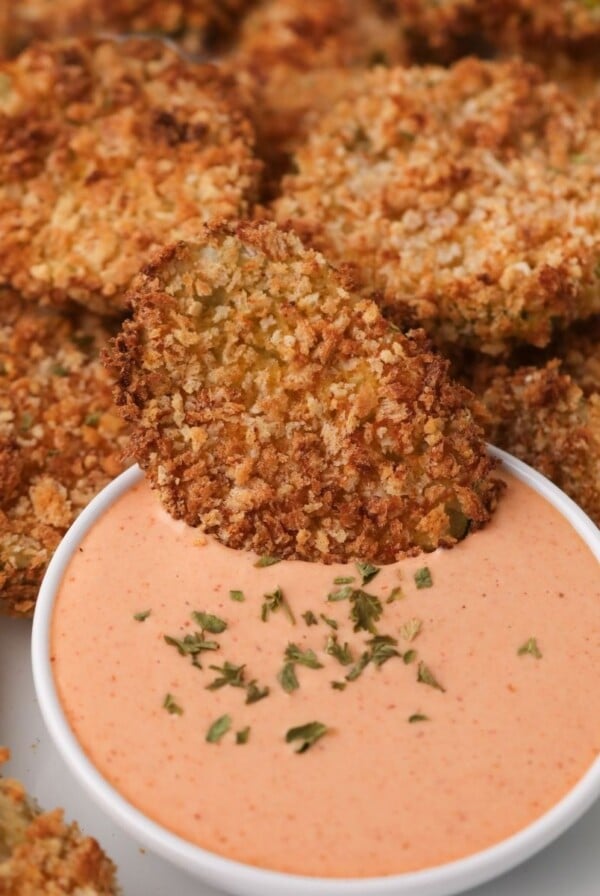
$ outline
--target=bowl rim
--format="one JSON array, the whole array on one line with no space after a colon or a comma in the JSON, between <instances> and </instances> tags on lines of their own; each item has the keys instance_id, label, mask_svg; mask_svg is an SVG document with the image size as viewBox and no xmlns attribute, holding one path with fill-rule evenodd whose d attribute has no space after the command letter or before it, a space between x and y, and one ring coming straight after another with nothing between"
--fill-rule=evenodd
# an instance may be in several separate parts
<instances>
[{"instance_id":1,"label":"bowl rim","mask_svg":"<svg viewBox=\"0 0 600 896\"><path fill-rule=\"evenodd\" d=\"M128 801L105 779L87 756L68 724L54 684L50 654L50 632L55 600L64 573L72 556L94 522L122 495L143 478L142 470L136 464L114 479L87 505L64 536L49 565L41 586L34 615L31 653L35 690L43 719L55 745L76 779L106 814L151 850L202 880L225 887L235 887L232 892L297 896L312 892L323 896L446 896L491 880L526 860L551 842L579 819L600 795L600 754L576 784L550 809L523 829L488 848L451 862L416 871L380 877L350 878L326 878L280 872L230 859L189 842L150 819ZM488 445L489 452L506 469L552 504L568 521L600 562L600 530L574 502L541 474L504 451Z\"/></svg>"}]
</instances>

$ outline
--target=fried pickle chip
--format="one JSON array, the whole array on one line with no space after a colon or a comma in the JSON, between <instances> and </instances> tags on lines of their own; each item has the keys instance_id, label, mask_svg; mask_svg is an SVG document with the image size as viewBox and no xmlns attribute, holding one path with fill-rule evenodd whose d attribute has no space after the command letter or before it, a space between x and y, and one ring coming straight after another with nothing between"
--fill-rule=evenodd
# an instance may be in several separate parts
<instances>
[{"instance_id":1,"label":"fried pickle chip","mask_svg":"<svg viewBox=\"0 0 600 896\"><path fill-rule=\"evenodd\" d=\"M122 453L127 444L126 427L113 405L110 380L97 355L114 330L90 313L77 311L68 316L52 309L41 310L28 305L6 290L0 293L0 612L24 616L31 615L39 585L53 551L78 513L103 486L125 468Z\"/></svg>"},{"instance_id":2,"label":"fried pickle chip","mask_svg":"<svg viewBox=\"0 0 600 896\"><path fill-rule=\"evenodd\" d=\"M358 558L390 563L406 552L452 545L471 527L477 528L489 519L500 489L469 405L472 395L449 379L446 361L432 353L422 331L406 336L388 325L373 302L353 296L320 254L304 248L298 238L269 224L243 224L208 228L199 242L174 244L144 274L131 298L135 314L113 343L110 360L118 381L118 402L134 429L132 450L171 514L212 534L228 546L286 558L331 562Z\"/></svg>"},{"instance_id":3,"label":"fried pickle chip","mask_svg":"<svg viewBox=\"0 0 600 896\"><path fill-rule=\"evenodd\" d=\"M253 0L138 0L26 0L0 0L0 48L4 56L15 55L34 40L46 40L87 34L98 31L113 31L117 33L150 33L174 38L190 53L200 53L217 38L222 38L232 31L239 17Z\"/></svg>"},{"instance_id":4,"label":"fried pickle chip","mask_svg":"<svg viewBox=\"0 0 600 896\"><path fill-rule=\"evenodd\" d=\"M423 325L441 345L460 343L495 355L520 341L540 346L548 344L555 329L600 310L600 170L596 162L600 148L600 109L591 105L581 108L570 95L544 80L538 68L516 61L496 63L467 59L447 70L433 67L372 71L358 88L355 84L329 114L321 119L295 157L298 172L283 179L283 195L273 204L277 221L291 224L308 242L336 263L353 263L363 290L381 293L380 302L391 314Z\"/></svg>"},{"instance_id":5,"label":"fried pickle chip","mask_svg":"<svg viewBox=\"0 0 600 896\"><path fill-rule=\"evenodd\" d=\"M569 374L562 372L559 360L555 359L540 367L521 367L513 371L501 366L487 376L488 384L480 393L490 418L488 435L493 442L528 463L549 478L579 504L596 523L600 526L600 390L586 395Z\"/></svg>"},{"instance_id":6,"label":"fried pickle chip","mask_svg":"<svg viewBox=\"0 0 600 896\"><path fill-rule=\"evenodd\" d=\"M0 64L0 278L26 296L64 304L70 298L104 314L122 309L124 290L158 246L196 232L202 222L213 218L236 217L246 212L254 195L260 167L253 157L251 127L236 105L232 84L212 66L189 65L160 41L134 39L121 42L87 39L32 46L14 61Z\"/></svg>"},{"instance_id":7,"label":"fried pickle chip","mask_svg":"<svg viewBox=\"0 0 600 896\"><path fill-rule=\"evenodd\" d=\"M94 839L84 836L75 823L64 823L62 810L42 813L28 796L20 782L0 776L0 896L112 896L118 892L114 866ZM8 759L8 751L0 747L0 764Z\"/></svg>"}]
</instances>

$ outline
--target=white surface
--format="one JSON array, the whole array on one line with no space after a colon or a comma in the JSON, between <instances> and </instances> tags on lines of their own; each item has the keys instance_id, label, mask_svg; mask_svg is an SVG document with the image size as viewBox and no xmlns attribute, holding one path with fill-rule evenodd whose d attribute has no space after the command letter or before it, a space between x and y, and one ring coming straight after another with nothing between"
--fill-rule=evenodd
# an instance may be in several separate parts
<instances>
[{"instance_id":1,"label":"white surface","mask_svg":"<svg viewBox=\"0 0 600 896\"><path fill-rule=\"evenodd\" d=\"M215 896L216 891L198 883L165 862L140 851L138 845L107 819L81 791L56 751L46 733L36 702L30 669L29 644L31 625L26 622L0 618L0 743L12 747L13 758L8 768L9 772L22 779L45 807L64 806L69 817L76 817L87 832L97 837L117 863L124 896ZM489 884L470 891L471 896L600 896L600 801L579 822L550 847L516 870Z\"/></svg>"}]
</instances>

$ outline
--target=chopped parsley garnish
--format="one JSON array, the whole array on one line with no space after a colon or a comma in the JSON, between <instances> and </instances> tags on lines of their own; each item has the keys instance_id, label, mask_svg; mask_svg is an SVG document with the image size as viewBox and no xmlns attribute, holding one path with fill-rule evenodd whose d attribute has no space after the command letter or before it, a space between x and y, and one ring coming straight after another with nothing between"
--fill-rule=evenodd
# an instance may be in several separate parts
<instances>
[{"instance_id":1,"label":"chopped parsley garnish","mask_svg":"<svg viewBox=\"0 0 600 896\"><path fill-rule=\"evenodd\" d=\"M327 639L325 651L327 654L333 656L342 666L350 665L353 661L353 657L350 649L348 643L346 643L342 646L338 641L337 635L330 635Z\"/></svg>"},{"instance_id":2,"label":"chopped parsley garnish","mask_svg":"<svg viewBox=\"0 0 600 896\"><path fill-rule=\"evenodd\" d=\"M248 742L250 734L250 726L247 726L236 733L235 743L239 745L241 744L245 744Z\"/></svg>"},{"instance_id":3,"label":"chopped parsley garnish","mask_svg":"<svg viewBox=\"0 0 600 896\"><path fill-rule=\"evenodd\" d=\"M411 649L404 653L403 658L404 663L407 664L414 662L417 656L417 650Z\"/></svg>"},{"instance_id":4,"label":"chopped parsley garnish","mask_svg":"<svg viewBox=\"0 0 600 896\"><path fill-rule=\"evenodd\" d=\"M318 659L313 650L309 649L302 651L295 643L289 643L285 651L284 657L287 662L295 663L313 669L323 668L322 664Z\"/></svg>"},{"instance_id":5,"label":"chopped parsley garnish","mask_svg":"<svg viewBox=\"0 0 600 896\"><path fill-rule=\"evenodd\" d=\"M423 622L417 618L412 618L400 627L400 633L403 639L411 643L418 635L421 631Z\"/></svg>"},{"instance_id":6,"label":"chopped parsley garnish","mask_svg":"<svg viewBox=\"0 0 600 896\"><path fill-rule=\"evenodd\" d=\"M203 631L206 631L212 634L220 634L227 629L227 623L222 619L212 614L200 611L194 611L191 615L195 622L200 626Z\"/></svg>"},{"instance_id":7,"label":"chopped parsley garnish","mask_svg":"<svg viewBox=\"0 0 600 896\"><path fill-rule=\"evenodd\" d=\"M382 612L382 605L379 598L364 591L358 589L353 591L351 596L352 608L349 616L354 624L354 631L364 630L377 635L375 624L381 616Z\"/></svg>"},{"instance_id":8,"label":"chopped parsley garnish","mask_svg":"<svg viewBox=\"0 0 600 896\"><path fill-rule=\"evenodd\" d=\"M408 719L408 723L416 723L430 720L428 716L420 713L416 713L411 715Z\"/></svg>"},{"instance_id":9,"label":"chopped parsley garnish","mask_svg":"<svg viewBox=\"0 0 600 896\"><path fill-rule=\"evenodd\" d=\"M270 692L268 685L262 688L257 684L256 680L252 680L246 687L246 704L253 704L268 696Z\"/></svg>"},{"instance_id":10,"label":"chopped parsley garnish","mask_svg":"<svg viewBox=\"0 0 600 896\"><path fill-rule=\"evenodd\" d=\"M386 603L389 604L399 600L403 599L405 595L404 594L401 587L397 586L397 587L393 588L390 594L386 600Z\"/></svg>"},{"instance_id":11,"label":"chopped parsley garnish","mask_svg":"<svg viewBox=\"0 0 600 896\"><path fill-rule=\"evenodd\" d=\"M337 621L331 618L326 616L321 612L320 617L324 623L334 630L338 630L338 625Z\"/></svg>"},{"instance_id":12,"label":"chopped parsley garnish","mask_svg":"<svg viewBox=\"0 0 600 896\"><path fill-rule=\"evenodd\" d=\"M336 690L342 691L346 689L347 684L346 682L338 681L331 681L331 687Z\"/></svg>"},{"instance_id":13,"label":"chopped parsley garnish","mask_svg":"<svg viewBox=\"0 0 600 896\"><path fill-rule=\"evenodd\" d=\"M284 596L282 589L278 586L274 592L265 594L264 597L265 599L261 609L261 618L263 622L267 621L270 614L282 608L291 623L295 625L296 623L293 613L287 601Z\"/></svg>"},{"instance_id":14,"label":"chopped parsley garnish","mask_svg":"<svg viewBox=\"0 0 600 896\"><path fill-rule=\"evenodd\" d=\"M366 650L345 677L348 682L355 681L362 673L371 660L371 653Z\"/></svg>"},{"instance_id":15,"label":"chopped parsley garnish","mask_svg":"<svg viewBox=\"0 0 600 896\"><path fill-rule=\"evenodd\" d=\"M537 641L535 637L531 637L518 649L517 653L519 656L530 655L537 659L542 658L542 654L539 648Z\"/></svg>"},{"instance_id":16,"label":"chopped parsley garnish","mask_svg":"<svg viewBox=\"0 0 600 896\"><path fill-rule=\"evenodd\" d=\"M425 684L442 692L445 692L445 688L440 684L434 675L422 660L418 665L417 678L418 682Z\"/></svg>"},{"instance_id":17,"label":"chopped parsley garnish","mask_svg":"<svg viewBox=\"0 0 600 896\"><path fill-rule=\"evenodd\" d=\"M231 600L238 602L245 602L245 597L244 592L240 590L230 590L229 595Z\"/></svg>"},{"instance_id":18,"label":"chopped parsley garnish","mask_svg":"<svg viewBox=\"0 0 600 896\"><path fill-rule=\"evenodd\" d=\"M206 741L209 743L219 743L223 736L230 730L232 721L230 715L226 714L213 721L206 734Z\"/></svg>"},{"instance_id":19,"label":"chopped parsley garnish","mask_svg":"<svg viewBox=\"0 0 600 896\"><path fill-rule=\"evenodd\" d=\"M355 577L351 576L343 576L334 578L334 585L344 585L353 583L355 581Z\"/></svg>"},{"instance_id":20,"label":"chopped parsley garnish","mask_svg":"<svg viewBox=\"0 0 600 896\"><path fill-rule=\"evenodd\" d=\"M201 632L197 632L193 634L187 634L181 639L166 635L164 637L165 643L176 648L181 656L191 656L193 664L201 668L199 660L199 656L202 652L209 651L215 651L219 649L219 644L215 641L209 640L205 640Z\"/></svg>"},{"instance_id":21,"label":"chopped parsley garnish","mask_svg":"<svg viewBox=\"0 0 600 896\"><path fill-rule=\"evenodd\" d=\"M380 571L380 568L368 563L361 563L359 562L355 564L362 579L362 585L366 585L376 577Z\"/></svg>"},{"instance_id":22,"label":"chopped parsley garnish","mask_svg":"<svg viewBox=\"0 0 600 896\"><path fill-rule=\"evenodd\" d=\"M289 729L285 736L285 742L290 743L295 741L299 741L299 745L295 751L300 754L305 752L329 731L328 727L321 722L315 721Z\"/></svg>"},{"instance_id":23,"label":"chopped parsley garnish","mask_svg":"<svg viewBox=\"0 0 600 896\"><path fill-rule=\"evenodd\" d=\"M143 622L149 617L151 613L150 609L138 612L133 615L134 620L139 622Z\"/></svg>"},{"instance_id":24,"label":"chopped parsley garnish","mask_svg":"<svg viewBox=\"0 0 600 896\"><path fill-rule=\"evenodd\" d=\"M99 412L94 412L87 415L84 420L84 425L95 428L99 425L101 418L102 414Z\"/></svg>"},{"instance_id":25,"label":"chopped parsley garnish","mask_svg":"<svg viewBox=\"0 0 600 896\"><path fill-rule=\"evenodd\" d=\"M167 693L164 699L163 704L163 708L165 708L169 714L183 715L183 709L176 702L173 696L169 693Z\"/></svg>"},{"instance_id":26,"label":"chopped parsley garnish","mask_svg":"<svg viewBox=\"0 0 600 896\"><path fill-rule=\"evenodd\" d=\"M302 618L303 618L307 626L318 625L318 620L315 614L310 610L309 610L302 614Z\"/></svg>"},{"instance_id":27,"label":"chopped parsley garnish","mask_svg":"<svg viewBox=\"0 0 600 896\"><path fill-rule=\"evenodd\" d=\"M328 593L327 600L330 602L335 602L343 600L349 599L354 592L354 588L349 585L347 585L336 591Z\"/></svg>"},{"instance_id":28,"label":"chopped parsley garnish","mask_svg":"<svg viewBox=\"0 0 600 896\"><path fill-rule=\"evenodd\" d=\"M255 568L263 568L271 566L281 562L281 558L266 555L260 557L254 564Z\"/></svg>"},{"instance_id":29,"label":"chopped parsley garnish","mask_svg":"<svg viewBox=\"0 0 600 896\"><path fill-rule=\"evenodd\" d=\"M296 673L294 663L290 662L286 662L278 674L278 680L281 686L286 693L291 693L299 688L299 684Z\"/></svg>"},{"instance_id":30,"label":"chopped parsley garnish","mask_svg":"<svg viewBox=\"0 0 600 896\"><path fill-rule=\"evenodd\" d=\"M390 636L384 635L377 635L367 642L371 649L370 661L374 663L377 667L381 666L391 658L400 656L399 652L396 648L398 643L396 639Z\"/></svg>"},{"instance_id":31,"label":"chopped parsley garnish","mask_svg":"<svg viewBox=\"0 0 600 896\"><path fill-rule=\"evenodd\" d=\"M211 691L220 689L225 686L239 687L244 688L246 686L244 678L245 674L245 665L237 666L226 661L223 666L209 665L210 669L219 673L219 674L206 688Z\"/></svg>"},{"instance_id":32,"label":"chopped parsley garnish","mask_svg":"<svg viewBox=\"0 0 600 896\"><path fill-rule=\"evenodd\" d=\"M428 567L423 567L414 572L414 579L417 589L423 589L433 587L433 582L430 570Z\"/></svg>"}]
</instances>

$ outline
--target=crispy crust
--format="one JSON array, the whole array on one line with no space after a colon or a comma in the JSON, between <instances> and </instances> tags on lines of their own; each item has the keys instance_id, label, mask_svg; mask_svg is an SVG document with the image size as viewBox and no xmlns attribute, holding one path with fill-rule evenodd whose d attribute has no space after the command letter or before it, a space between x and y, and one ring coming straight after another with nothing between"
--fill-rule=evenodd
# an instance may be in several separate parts
<instances>
[{"instance_id":1,"label":"crispy crust","mask_svg":"<svg viewBox=\"0 0 600 896\"><path fill-rule=\"evenodd\" d=\"M285 177L282 196L273 204L277 221L290 224L310 243L334 261L354 263L365 291L381 290L381 303L395 315L420 322L441 345L457 343L495 354L520 341L542 346L548 343L554 330L600 309L600 177L595 163L600 145L600 109L591 105L584 109L555 85L544 81L539 69L518 61L491 63L468 58L448 70L432 67L373 71L323 118L295 157L298 173Z\"/></svg>"},{"instance_id":2,"label":"crispy crust","mask_svg":"<svg viewBox=\"0 0 600 896\"><path fill-rule=\"evenodd\" d=\"M600 392L590 393L586 396L570 376L562 372L559 360L552 360L542 367L520 367L515 372L499 365L492 374L487 376L488 386L481 391L482 399L490 415L489 436L492 441L533 466L549 478L579 504L596 523L600 526Z\"/></svg>"},{"instance_id":3,"label":"crispy crust","mask_svg":"<svg viewBox=\"0 0 600 896\"><path fill-rule=\"evenodd\" d=\"M375 64L407 64L410 57L404 32L389 3L381 0L322 0L318 3L307 3L302 0L267 0L247 16L242 26L237 42L225 64L240 83L246 99L246 107L256 129L261 153L271 164L282 166L290 153L309 132L316 121L342 94L354 75L348 69L369 67Z\"/></svg>"},{"instance_id":4,"label":"crispy crust","mask_svg":"<svg viewBox=\"0 0 600 896\"><path fill-rule=\"evenodd\" d=\"M27 296L60 304L71 298L105 314L122 309L124 291L155 249L173 239L193 235L204 220L236 216L246 212L257 188L260 165L253 157L253 130L237 107L234 86L212 66L189 65L160 41L134 39L121 42L87 39L32 46L15 61L0 64L0 278Z\"/></svg>"},{"instance_id":5,"label":"crispy crust","mask_svg":"<svg viewBox=\"0 0 600 896\"><path fill-rule=\"evenodd\" d=\"M5 56L14 56L33 40L50 40L101 31L113 31L117 33L148 33L161 34L175 38L189 53L200 53L216 38L222 38L232 31L240 15L252 4L252 0L151 0L59 0L0 0L0 21L3 27L0 33L0 49Z\"/></svg>"},{"instance_id":6,"label":"crispy crust","mask_svg":"<svg viewBox=\"0 0 600 896\"><path fill-rule=\"evenodd\" d=\"M486 31L485 24L490 15L490 7L495 5L499 0L438 0L434 3L429 0L392 0L410 37L420 61L448 63L469 52L473 52L480 47Z\"/></svg>"},{"instance_id":7,"label":"crispy crust","mask_svg":"<svg viewBox=\"0 0 600 896\"><path fill-rule=\"evenodd\" d=\"M0 612L23 616L31 615L41 579L55 546L87 501L125 467L121 455L127 444L126 426L113 407L110 379L97 356L112 331L99 319L76 311L70 317L50 309L43 311L29 306L6 290L0 293Z\"/></svg>"},{"instance_id":8,"label":"crispy crust","mask_svg":"<svg viewBox=\"0 0 600 896\"><path fill-rule=\"evenodd\" d=\"M573 53L597 52L600 40L600 8L597 3L580 0L560 0L550 3L544 3L537 0L491 0L487 14L489 31L495 30L495 38L502 46L518 50L545 47L550 55L559 48Z\"/></svg>"},{"instance_id":9,"label":"crispy crust","mask_svg":"<svg viewBox=\"0 0 600 896\"><path fill-rule=\"evenodd\" d=\"M83 836L76 824L65 824L61 810L42 814L34 805L19 782L0 777L0 895L5 896L92 896L112 896L118 892L114 866L102 851L96 840ZM8 759L8 751L0 748L0 764Z\"/></svg>"},{"instance_id":10,"label":"crispy crust","mask_svg":"<svg viewBox=\"0 0 600 896\"><path fill-rule=\"evenodd\" d=\"M407 337L388 326L372 302L353 297L322 257L271 224L246 224L208 228L200 243L174 245L147 271L131 297L135 315L114 342L110 359L118 381L117 400L134 429L133 451L171 514L211 533L230 546L290 558L329 562L358 558L389 562L406 553L454 543L470 524L475 528L487 521L500 489L468 404L473 396L447 378L447 363L430 351L422 331Z\"/></svg>"}]
</instances>

